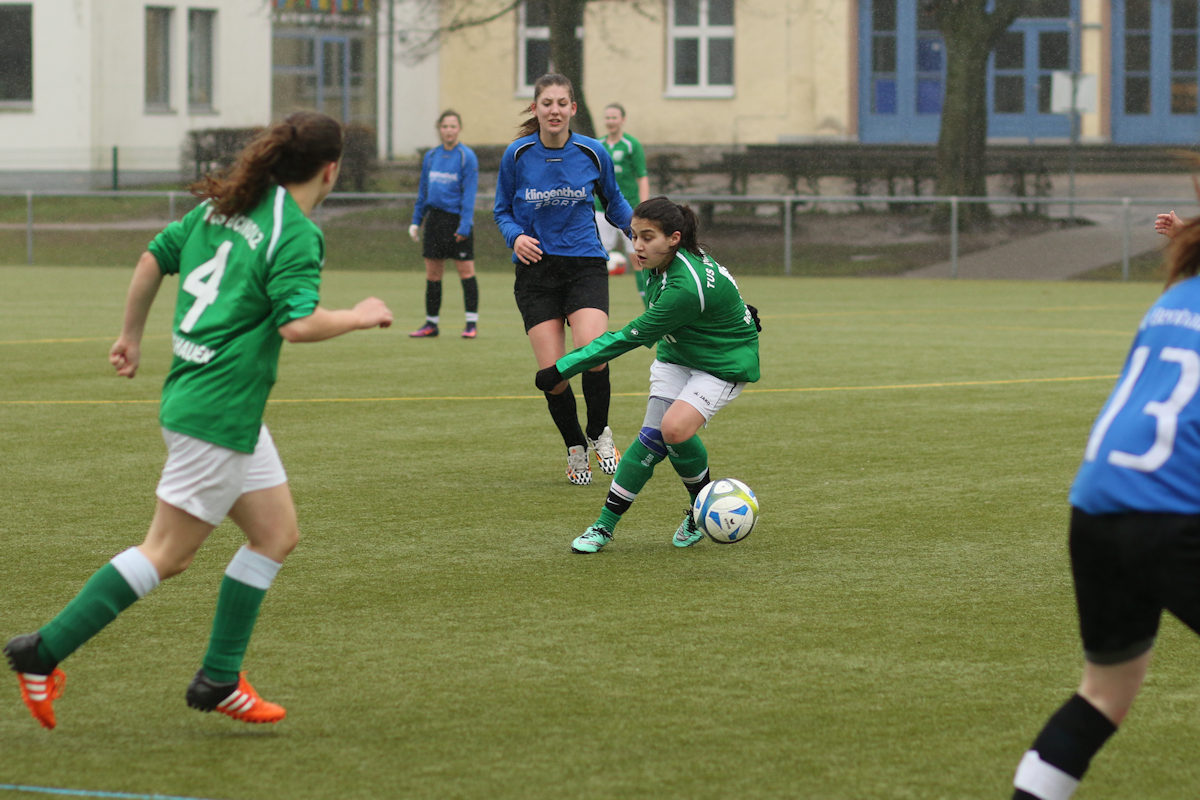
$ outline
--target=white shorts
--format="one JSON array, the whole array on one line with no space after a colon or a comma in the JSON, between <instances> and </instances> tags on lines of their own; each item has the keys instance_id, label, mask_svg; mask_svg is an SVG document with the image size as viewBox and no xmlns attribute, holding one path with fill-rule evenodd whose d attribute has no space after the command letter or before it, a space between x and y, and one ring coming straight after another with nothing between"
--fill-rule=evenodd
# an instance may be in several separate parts
<instances>
[{"instance_id":1,"label":"white shorts","mask_svg":"<svg viewBox=\"0 0 1200 800\"><path fill-rule=\"evenodd\" d=\"M163 501L215 526L222 522L236 501L245 493L274 487L287 482L287 477L273 441L264 423L254 453L248 454L236 451L166 429L161 431L169 453L155 494Z\"/></svg>"},{"instance_id":2,"label":"white shorts","mask_svg":"<svg viewBox=\"0 0 1200 800\"><path fill-rule=\"evenodd\" d=\"M728 382L703 371L656 360L652 362L650 373L650 396L662 398L668 401L682 400L697 409L703 416L706 423L720 410L739 395L746 386L746 382Z\"/></svg>"},{"instance_id":3,"label":"white shorts","mask_svg":"<svg viewBox=\"0 0 1200 800\"><path fill-rule=\"evenodd\" d=\"M629 252L628 239L621 230L610 224L602 211L595 211L596 223L602 245L610 254L615 251Z\"/></svg>"}]
</instances>

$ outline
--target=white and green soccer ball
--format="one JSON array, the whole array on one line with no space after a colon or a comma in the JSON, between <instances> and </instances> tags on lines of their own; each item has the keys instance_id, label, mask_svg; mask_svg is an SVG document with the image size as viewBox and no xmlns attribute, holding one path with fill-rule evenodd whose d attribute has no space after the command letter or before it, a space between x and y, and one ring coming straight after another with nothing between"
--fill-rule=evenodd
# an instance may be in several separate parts
<instances>
[{"instance_id":1,"label":"white and green soccer ball","mask_svg":"<svg viewBox=\"0 0 1200 800\"><path fill-rule=\"evenodd\" d=\"M753 491L742 481L731 478L723 478L709 482L697 496L692 507L692 516L696 526L715 542L730 543L740 541L750 534L754 527L759 513L759 503Z\"/></svg>"}]
</instances>

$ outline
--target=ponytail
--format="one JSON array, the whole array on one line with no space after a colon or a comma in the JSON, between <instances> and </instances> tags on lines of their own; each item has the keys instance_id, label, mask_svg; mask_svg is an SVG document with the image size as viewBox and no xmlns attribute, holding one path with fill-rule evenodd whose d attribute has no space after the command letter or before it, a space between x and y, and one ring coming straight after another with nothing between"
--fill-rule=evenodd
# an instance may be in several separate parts
<instances>
[{"instance_id":1,"label":"ponytail","mask_svg":"<svg viewBox=\"0 0 1200 800\"><path fill-rule=\"evenodd\" d=\"M188 187L192 194L202 199L211 199L216 212L229 216L247 211L259 202L271 184L286 185L309 181L327 164L338 161L341 157L343 144L342 128L338 122L323 114L305 111L292 114L279 123L260 132L240 153L236 161L230 168L216 175L208 175Z\"/></svg>"},{"instance_id":2,"label":"ponytail","mask_svg":"<svg viewBox=\"0 0 1200 800\"><path fill-rule=\"evenodd\" d=\"M1167 249L1166 266L1167 274L1164 287L1168 288L1181 281L1197 275L1200 270L1200 219L1187 223L1183 229L1172 238Z\"/></svg>"},{"instance_id":3,"label":"ponytail","mask_svg":"<svg viewBox=\"0 0 1200 800\"><path fill-rule=\"evenodd\" d=\"M653 222L668 236L677 231L682 235L677 249L684 249L699 257L703 257L705 248L697 241L699 224L697 215L689 206L676 204L665 196L659 195L641 203L633 210L633 216Z\"/></svg>"}]
</instances>

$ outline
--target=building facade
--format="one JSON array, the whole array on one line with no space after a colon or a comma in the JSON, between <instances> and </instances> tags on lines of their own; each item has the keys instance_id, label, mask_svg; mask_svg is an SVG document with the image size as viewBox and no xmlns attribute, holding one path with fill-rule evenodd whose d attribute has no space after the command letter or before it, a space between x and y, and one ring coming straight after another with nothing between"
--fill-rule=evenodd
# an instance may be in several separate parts
<instances>
[{"instance_id":1,"label":"building facade","mask_svg":"<svg viewBox=\"0 0 1200 800\"><path fill-rule=\"evenodd\" d=\"M298 108L317 108L345 122L375 128L381 157L407 157L437 141L433 123L441 109L455 107L464 121L463 140L477 146L510 142L527 110L536 77L550 70L548 0L218 0L24 0L0 0L0 176L51 170L103 176L118 159L122 171L179 171L182 145L190 129L259 126ZM609 101L626 106L629 130L648 144L716 147L804 142L935 143L939 134L946 67L945 43L919 0L594 0L575 35L584 61L584 92L597 123ZM1064 142L1073 130L1056 89L1066 75L1088 90L1078 98L1079 134L1083 141L1190 146L1200 130L1200 0L1028 0L1027 13L1008 30L989 59L987 83L988 133L994 142Z\"/></svg>"}]
</instances>

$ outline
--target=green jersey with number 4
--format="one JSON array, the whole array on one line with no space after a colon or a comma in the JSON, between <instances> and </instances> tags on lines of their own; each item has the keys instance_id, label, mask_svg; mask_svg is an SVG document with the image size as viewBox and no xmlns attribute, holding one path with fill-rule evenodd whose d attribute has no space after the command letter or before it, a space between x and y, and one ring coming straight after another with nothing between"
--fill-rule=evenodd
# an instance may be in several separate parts
<instances>
[{"instance_id":1,"label":"green jersey with number 4","mask_svg":"<svg viewBox=\"0 0 1200 800\"><path fill-rule=\"evenodd\" d=\"M282 337L277 328L293 320L313 314L319 299L320 272L324 261L324 236L283 187L273 185L250 211L228 217L217 213L209 200L168 226L148 245L163 274L178 274L180 279L172 332L174 358L163 387L159 419L164 428L241 452L254 452L269 392L276 379Z\"/></svg>"},{"instance_id":2,"label":"green jersey with number 4","mask_svg":"<svg viewBox=\"0 0 1200 800\"><path fill-rule=\"evenodd\" d=\"M558 359L556 366L565 379L621 355L640 345L648 347L657 344L657 358L661 361L700 370L730 382L754 382L760 378L757 328L730 273L708 255L700 257L681 249L663 272L649 274L646 294L647 310L620 330L603 334L588 344Z\"/></svg>"}]
</instances>

